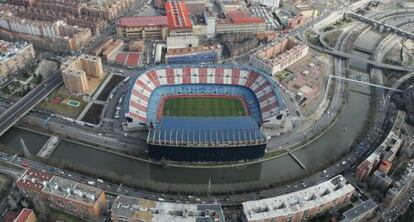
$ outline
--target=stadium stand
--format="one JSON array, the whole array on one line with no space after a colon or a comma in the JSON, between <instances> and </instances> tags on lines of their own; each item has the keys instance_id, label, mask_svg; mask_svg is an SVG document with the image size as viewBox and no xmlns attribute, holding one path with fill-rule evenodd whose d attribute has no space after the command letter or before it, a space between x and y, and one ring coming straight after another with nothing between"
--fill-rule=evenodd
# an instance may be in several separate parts
<instances>
[{"instance_id":1,"label":"stadium stand","mask_svg":"<svg viewBox=\"0 0 414 222\"><path fill-rule=\"evenodd\" d=\"M244 159L257 159L264 155L267 138L262 128L263 122L270 122L273 118L277 119L284 107L284 103L277 85L270 77L263 73L254 69L218 65L198 66L185 65L181 66L161 66L145 71L130 82L129 91L126 96L125 113L126 124L132 128L139 128L148 129L147 141L149 156L155 159L167 159L189 161L236 161ZM242 104L241 109L247 112L238 116L181 116L172 116L162 114L165 99L176 98L227 98L238 99ZM176 107L180 110L187 109L180 103Z\"/></svg>"},{"instance_id":2,"label":"stadium stand","mask_svg":"<svg viewBox=\"0 0 414 222\"><path fill-rule=\"evenodd\" d=\"M222 94L226 94L236 90L233 94L241 93L241 95L251 98L245 90L241 90L242 87L253 92L258 101L260 112L255 112L255 107L252 113L261 113L261 121L267 121L271 118L277 116L284 107L279 89L274 81L265 74L255 70L242 69L222 67L198 67L184 66L182 67L172 67L152 69L145 72L140 75L133 81L128 94L125 117L127 118L129 124L148 126L156 122L156 111L158 107L158 103L162 95L169 95L173 94L184 93L190 89L195 91L204 89L214 93L214 89L221 88ZM171 87L163 87L161 91L156 89L162 86L175 86L180 86L167 89ZM232 86L240 86L237 90L226 87L227 85ZM248 99L248 104L255 102L253 99ZM189 86L184 88L183 84ZM214 85L219 86L221 87L214 87ZM260 119L255 117L256 120Z\"/></svg>"}]
</instances>

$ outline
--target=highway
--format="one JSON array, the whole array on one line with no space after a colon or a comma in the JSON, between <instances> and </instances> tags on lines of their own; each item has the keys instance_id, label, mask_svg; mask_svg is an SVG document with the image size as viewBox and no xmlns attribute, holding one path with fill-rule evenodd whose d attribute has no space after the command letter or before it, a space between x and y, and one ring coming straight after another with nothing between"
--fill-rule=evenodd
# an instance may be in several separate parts
<instances>
[{"instance_id":1,"label":"highway","mask_svg":"<svg viewBox=\"0 0 414 222\"><path fill-rule=\"evenodd\" d=\"M345 13L345 15L355 19L358 19L359 21L367 23L374 26L375 27L379 27L379 28L381 32L381 26L383 30L382 31L386 32L390 32L394 33L403 37L407 37L411 39L413 39L414 38L414 34L411 33L394 26L381 22L366 16L352 12L353 11L349 11Z\"/></svg>"},{"instance_id":2,"label":"highway","mask_svg":"<svg viewBox=\"0 0 414 222\"><path fill-rule=\"evenodd\" d=\"M26 114L34 107L44 99L55 89L63 83L59 70L51 75L40 84L15 103L7 110L0 115L0 136L2 135L9 129L21 118Z\"/></svg>"}]
</instances>

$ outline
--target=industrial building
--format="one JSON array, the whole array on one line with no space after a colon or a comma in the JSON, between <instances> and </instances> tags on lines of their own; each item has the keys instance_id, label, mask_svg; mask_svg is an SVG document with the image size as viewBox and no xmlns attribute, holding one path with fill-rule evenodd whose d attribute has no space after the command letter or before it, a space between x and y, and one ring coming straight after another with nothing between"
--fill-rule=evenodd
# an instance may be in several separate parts
<instances>
[{"instance_id":1,"label":"industrial building","mask_svg":"<svg viewBox=\"0 0 414 222\"><path fill-rule=\"evenodd\" d=\"M340 175L314 186L291 193L265 199L242 202L244 220L249 222L270 221L306 221L320 213L324 212L331 209L336 208L348 203L353 195L355 188L350 184L346 180L342 175Z\"/></svg>"},{"instance_id":2,"label":"industrial building","mask_svg":"<svg viewBox=\"0 0 414 222\"><path fill-rule=\"evenodd\" d=\"M0 79L5 76L18 70L24 67L31 60L35 58L35 53L32 44L25 42L13 42L15 43L0 40Z\"/></svg>"},{"instance_id":3,"label":"industrial building","mask_svg":"<svg viewBox=\"0 0 414 222\"><path fill-rule=\"evenodd\" d=\"M173 203L164 202L148 200L140 198L121 195L114 200L112 207L111 219L115 222L127 221L130 222L139 222L143 221L148 222L169 222L173 221L186 222L197 222L206 221L225 222L224 214L219 204L195 204Z\"/></svg>"},{"instance_id":4,"label":"industrial building","mask_svg":"<svg viewBox=\"0 0 414 222\"><path fill-rule=\"evenodd\" d=\"M100 57L82 54L81 56L77 57L72 57L68 59L65 63L61 65L61 70L64 82L66 87L70 92L72 94L76 95L80 95L84 94L88 89L88 77L101 79L104 75L102 64Z\"/></svg>"},{"instance_id":5,"label":"industrial building","mask_svg":"<svg viewBox=\"0 0 414 222\"><path fill-rule=\"evenodd\" d=\"M205 63L209 62L216 63L221 62L222 52L222 46L219 44L214 44L216 45L206 46L191 47L185 48L169 49L165 55L165 62L168 64L178 64L199 63Z\"/></svg>"},{"instance_id":6,"label":"industrial building","mask_svg":"<svg viewBox=\"0 0 414 222\"><path fill-rule=\"evenodd\" d=\"M309 48L307 45L302 43L295 39L291 38L277 40L253 54L250 57L250 64L259 69L264 71L270 75L273 75L282 70L293 64L307 55Z\"/></svg>"},{"instance_id":7,"label":"industrial building","mask_svg":"<svg viewBox=\"0 0 414 222\"><path fill-rule=\"evenodd\" d=\"M28 169L25 173L16 183L17 187L21 190L24 195L30 199L36 204L41 204L73 214L83 218L96 220L100 217L102 213L106 208L106 199L104 191L100 189L70 180L45 172L38 171L33 169Z\"/></svg>"},{"instance_id":8,"label":"industrial building","mask_svg":"<svg viewBox=\"0 0 414 222\"><path fill-rule=\"evenodd\" d=\"M160 39L165 40L169 34L168 27L168 20L166 16L138 16L134 17L124 17L119 20L117 24L116 30L119 37L126 38L132 38L145 40L148 39Z\"/></svg>"}]
</instances>

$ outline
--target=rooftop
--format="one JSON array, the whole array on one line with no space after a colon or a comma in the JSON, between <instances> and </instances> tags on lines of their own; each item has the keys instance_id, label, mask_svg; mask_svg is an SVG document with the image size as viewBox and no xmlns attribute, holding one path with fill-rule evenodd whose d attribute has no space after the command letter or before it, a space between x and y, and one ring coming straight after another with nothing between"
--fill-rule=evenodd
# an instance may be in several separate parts
<instances>
[{"instance_id":1,"label":"rooftop","mask_svg":"<svg viewBox=\"0 0 414 222\"><path fill-rule=\"evenodd\" d=\"M126 27L140 27L159 26L166 26L168 25L168 21L167 16L134 16L132 17L124 17L119 20L117 26Z\"/></svg>"},{"instance_id":2,"label":"rooftop","mask_svg":"<svg viewBox=\"0 0 414 222\"><path fill-rule=\"evenodd\" d=\"M201 52L213 50L220 49L223 47L219 44L214 44L216 45L204 46L193 47L183 48L169 49L166 54L166 56L171 55L177 55L189 53Z\"/></svg>"},{"instance_id":3,"label":"rooftop","mask_svg":"<svg viewBox=\"0 0 414 222\"><path fill-rule=\"evenodd\" d=\"M356 219L365 213L376 208L377 206L374 201L373 202L370 198L369 200L365 201L354 207L342 214L345 218L345 221L352 221L355 219Z\"/></svg>"},{"instance_id":4,"label":"rooftop","mask_svg":"<svg viewBox=\"0 0 414 222\"><path fill-rule=\"evenodd\" d=\"M50 181L44 184L44 188L43 188L42 192L57 196L76 202L88 205L93 205L98 197L102 194L103 190L88 185L79 183L75 181L56 176L53 176Z\"/></svg>"},{"instance_id":5,"label":"rooftop","mask_svg":"<svg viewBox=\"0 0 414 222\"><path fill-rule=\"evenodd\" d=\"M0 40L0 63L6 62L17 54L21 53L26 47L30 46L30 44L29 43L20 41L16 42L9 42L2 40Z\"/></svg>"},{"instance_id":6,"label":"rooftop","mask_svg":"<svg viewBox=\"0 0 414 222\"><path fill-rule=\"evenodd\" d=\"M38 170L29 169L16 183L17 185L25 190L40 192L56 196L83 204L89 205L94 204L96 200L103 192L103 190L84 184L79 183L75 181L56 176L46 172L36 171Z\"/></svg>"},{"instance_id":7,"label":"rooftop","mask_svg":"<svg viewBox=\"0 0 414 222\"><path fill-rule=\"evenodd\" d=\"M165 3L165 7L166 15L168 19L168 25L170 29L190 29L193 27L192 26L189 15L188 10L185 3L181 1L172 0Z\"/></svg>"},{"instance_id":8,"label":"rooftop","mask_svg":"<svg viewBox=\"0 0 414 222\"><path fill-rule=\"evenodd\" d=\"M14 221L15 222L25 222L26 220L33 211L32 209L25 208L22 210L21 211L18 216Z\"/></svg>"},{"instance_id":9,"label":"rooftop","mask_svg":"<svg viewBox=\"0 0 414 222\"><path fill-rule=\"evenodd\" d=\"M135 197L120 195L114 201L112 208L112 218L118 217L127 218L134 221L173 222L174 221L185 222L224 222L225 220L220 204L194 204L172 203L153 201Z\"/></svg>"},{"instance_id":10,"label":"rooftop","mask_svg":"<svg viewBox=\"0 0 414 222\"><path fill-rule=\"evenodd\" d=\"M309 209L326 204L344 196L354 191L354 187L347 183L346 179L341 174L329 180L308 188L299 191L265 199L243 202L243 211L248 221L260 221L281 216L285 216Z\"/></svg>"},{"instance_id":11,"label":"rooftop","mask_svg":"<svg viewBox=\"0 0 414 222\"><path fill-rule=\"evenodd\" d=\"M265 22L262 18L258 17L254 17L248 14L240 12L241 11L231 11L229 12L228 13L228 17L232 22L233 23L239 24L242 23L263 23Z\"/></svg>"},{"instance_id":12,"label":"rooftop","mask_svg":"<svg viewBox=\"0 0 414 222\"><path fill-rule=\"evenodd\" d=\"M44 182L49 181L52 176L54 176L52 174L31 169L28 169L24 175L16 182L17 186L21 187L26 190L38 191L38 192L42 190L44 185Z\"/></svg>"},{"instance_id":13,"label":"rooftop","mask_svg":"<svg viewBox=\"0 0 414 222\"><path fill-rule=\"evenodd\" d=\"M209 142L221 143L226 144L231 141L234 141L250 143L252 141L257 141L257 143L265 143L266 138L254 119L249 116L233 117L207 117L203 118L181 117L163 116L158 126L149 132L148 142L153 144L162 141L168 141L169 143L176 144L176 142L187 142L191 145L197 144L197 145L201 146Z\"/></svg>"}]
</instances>

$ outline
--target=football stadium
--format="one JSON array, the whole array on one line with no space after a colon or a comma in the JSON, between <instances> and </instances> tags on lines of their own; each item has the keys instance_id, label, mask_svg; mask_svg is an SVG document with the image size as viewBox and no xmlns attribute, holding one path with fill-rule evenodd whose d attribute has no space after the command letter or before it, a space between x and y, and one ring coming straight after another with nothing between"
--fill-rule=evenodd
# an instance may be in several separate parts
<instances>
[{"instance_id":1,"label":"football stadium","mask_svg":"<svg viewBox=\"0 0 414 222\"><path fill-rule=\"evenodd\" d=\"M278 85L273 79L260 71L250 68L231 67L223 65L201 66L192 66L181 66L155 67L142 73L130 82L130 87L126 96L125 113L125 124L130 129L148 129L147 141L149 156L154 159L167 159L181 161L230 161L260 158L264 154L267 141L263 128L263 124L271 124L281 118L284 104Z\"/></svg>"}]
</instances>

